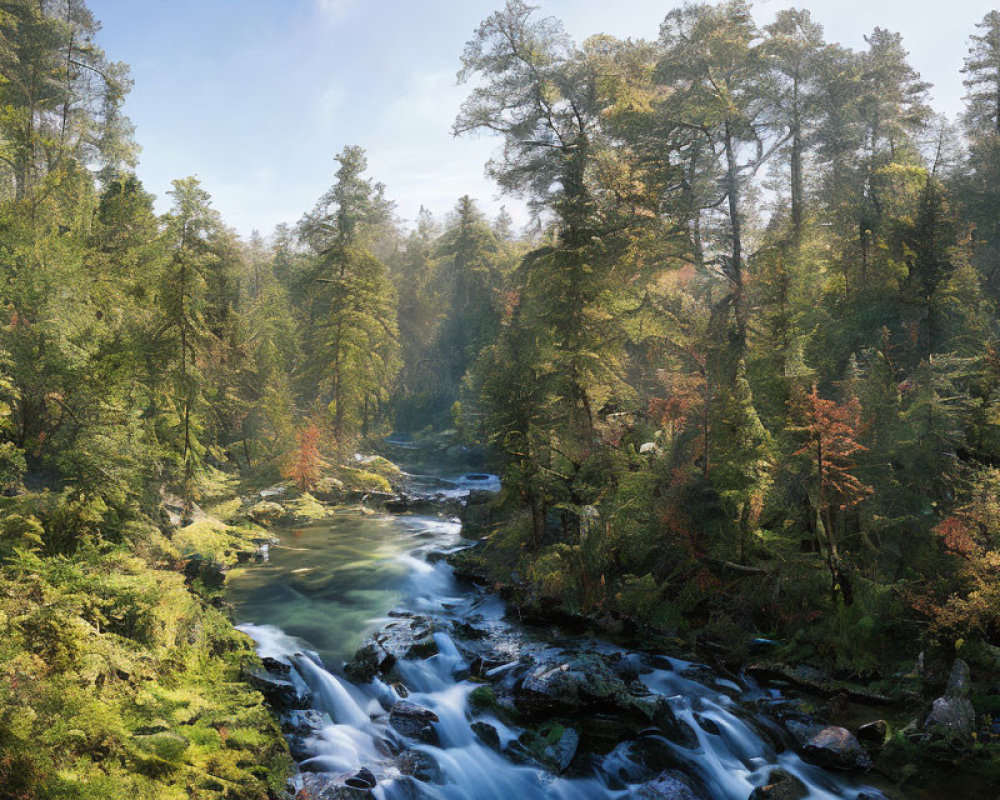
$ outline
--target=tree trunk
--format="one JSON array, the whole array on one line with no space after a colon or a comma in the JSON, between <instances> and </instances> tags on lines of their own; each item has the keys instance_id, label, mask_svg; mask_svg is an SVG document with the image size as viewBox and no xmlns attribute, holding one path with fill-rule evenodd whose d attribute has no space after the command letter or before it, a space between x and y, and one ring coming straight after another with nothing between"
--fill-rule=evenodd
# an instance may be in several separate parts
<instances>
[{"instance_id":1,"label":"tree trunk","mask_svg":"<svg viewBox=\"0 0 1000 800\"><path fill-rule=\"evenodd\" d=\"M801 124L800 93L800 80L797 73L793 81L793 94L791 162L791 214L793 246L797 253L801 245L804 223L804 206L803 147Z\"/></svg>"},{"instance_id":2,"label":"tree trunk","mask_svg":"<svg viewBox=\"0 0 1000 800\"><path fill-rule=\"evenodd\" d=\"M746 314L744 292L742 252L742 230L740 210L739 178L731 122L727 119L725 123L725 150L727 162L727 190L731 231L730 276L733 283L733 308L735 323L735 340L733 344L736 351L736 361L744 356L746 344Z\"/></svg>"}]
</instances>

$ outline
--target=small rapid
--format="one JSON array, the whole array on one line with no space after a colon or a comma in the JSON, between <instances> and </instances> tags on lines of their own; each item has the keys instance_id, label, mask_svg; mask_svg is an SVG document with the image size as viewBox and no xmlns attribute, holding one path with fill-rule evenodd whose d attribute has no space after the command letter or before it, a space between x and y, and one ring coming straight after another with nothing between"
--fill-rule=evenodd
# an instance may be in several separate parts
<instances>
[{"instance_id":1,"label":"small rapid","mask_svg":"<svg viewBox=\"0 0 1000 800\"><path fill-rule=\"evenodd\" d=\"M531 628L507 617L504 602L489 590L458 581L443 556L464 546L458 522L433 516L383 516L361 520L346 516L304 531L282 533L267 565L251 568L232 590L242 629L254 639L261 656L279 665L305 707L286 712L283 723L304 781L321 774L331 797L374 797L386 800L531 800L535 798L649 798L745 800L779 768L802 788L797 797L824 800L862 797L861 785L802 761L785 732L755 709L755 704L779 701L776 691L759 688L749 678L725 678L700 665L647 653L631 652L602 641ZM527 723L509 701L530 681L544 682L573 675L574 659L588 653L627 677L613 680L629 687L626 700L638 709L653 709L643 724L622 723L611 706L575 715L570 711L542 712ZM369 633L385 628L416 631L416 645L379 673L350 680L344 665ZM656 784L662 774L677 775L680 782Z\"/></svg>"}]
</instances>

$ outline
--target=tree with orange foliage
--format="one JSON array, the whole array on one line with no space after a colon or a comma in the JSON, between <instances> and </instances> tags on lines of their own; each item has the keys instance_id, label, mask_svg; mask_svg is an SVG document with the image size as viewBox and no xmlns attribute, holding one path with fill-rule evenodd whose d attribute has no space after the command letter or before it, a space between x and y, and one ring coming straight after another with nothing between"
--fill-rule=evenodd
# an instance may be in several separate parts
<instances>
[{"instance_id":1,"label":"tree with orange foliage","mask_svg":"<svg viewBox=\"0 0 1000 800\"><path fill-rule=\"evenodd\" d=\"M843 403L822 398L814 384L811 392L792 403L792 414L801 424L792 430L804 431L806 440L793 455L809 458L813 480L810 497L815 513L815 529L831 575L831 594L834 599L839 595L847 606L852 602L851 586L839 550L835 510L844 511L862 502L873 490L854 475L856 454L867 449L856 440L861 427L861 404L855 396Z\"/></svg>"},{"instance_id":2,"label":"tree with orange foliage","mask_svg":"<svg viewBox=\"0 0 1000 800\"><path fill-rule=\"evenodd\" d=\"M295 482L301 492L311 491L318 482L324 461L320 453L319 446L322 435L320 428L313 422L298 431L296 435L297 445L283 473L285 477Z\"/></svg>"},{"instance_id":3,"label":"tree with orange foliage","mask_svg":"<svg viewBox=\"0 0 1000 800\"><path fill-rule=\"evenodd\" d=\"M1000 469L984 468L973 474L961 494L952 514L939 521L933 531L954 568L947 580L938 579L930 584L925 594L918 594L912 598L913 607L928 617L931 634L955 640L977 635L993 640L1000 631Z\"/></svg>"}]
</instances>

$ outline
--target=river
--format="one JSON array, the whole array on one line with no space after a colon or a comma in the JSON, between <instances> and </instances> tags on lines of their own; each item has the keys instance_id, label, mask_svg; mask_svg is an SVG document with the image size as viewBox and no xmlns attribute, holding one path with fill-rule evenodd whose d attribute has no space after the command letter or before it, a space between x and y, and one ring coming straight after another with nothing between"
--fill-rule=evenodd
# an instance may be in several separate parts
<instances>
[{"instance_id":1,"label":"river","mask_svg":"<svg viewBox=\"0 0 1000 800\"><path fill-rule=\"evenodd\" d=\"M313 710L286 713L285 723L301 771L339 776L328 784L329 797L426 798L437 800L531 800L535 798L702 798L716 800L745 800L780 767L799 784L797 797L824 800L862 797L861 785L802 761L772 724L753 712L755 702L777 702L777 693L718 675L702 666L649 653L628 652L606 642L529 627L507 617L503 600L488 590L458 580L440 555L465 546L457 520L433 516L381 514L369 517L346 512L323 524L280 532L267 560L233 579L230 592L239 625L256 641L260 655L289 664L288 679L302 690ZM613 729L622 741L601 741L592 723L605 715L559 713L559 725L540 719L535 726L554 743L539 756L538 737L497 706L475 702L474 692L485 682L470 675L471 644L458 632L473 629L486 638L501 662L482 675L502 697L525 679L524 664L557 664L556 672L584 652L632 671L631 690L669 707L671 726ZM363 681L349 681L342 667L368 635L387 626L426 625L432 627L433 647L396 662L391 674ZM387 712L417 708L430 723L421 730ZM687 784L656 785L656 776L669 769ZM377 784L369 791L350 787Z\"/></svg>"}]
</instances>

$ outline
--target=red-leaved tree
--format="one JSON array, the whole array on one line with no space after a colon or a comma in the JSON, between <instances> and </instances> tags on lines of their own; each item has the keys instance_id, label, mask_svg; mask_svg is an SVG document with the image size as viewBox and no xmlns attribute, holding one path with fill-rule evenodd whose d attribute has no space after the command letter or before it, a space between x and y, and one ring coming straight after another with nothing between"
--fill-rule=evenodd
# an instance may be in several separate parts
<instances>
[{"instance_id":1,"label":"red-leaved tree","mask_svg":"<svg viewBox=\"0 0 1000 800\"><path fill-rule=\"evenodd\" d=\"M300 491L307 492L312 490L320 479L323 460L319 448L322 432L317 425L310 423L298 431L296 435L297 444L285 469L284 476L295 482Z\"/></svg>"},{"instance_id":2,"label":"red-leaved tree","mask_svg":"<svg viewBox=\"0 0 1000 800\"><path fill-rule=\"evenodd\" d=\"M793 455L809 459L811 467L811 482L810 497L815 514L816 532L831 575L831 593L835 600L839 593L846 605L851 605L852 597L849 577L845 571L838 544L837 511L845 511L861 502L872 493L872 488L862 483L854 474L856 454L867 449L857 441L861 426L861 404L855 396L843 403L822 398L814 384L811 392L793 403L793 415L799 423L798 429L805 434L805 442Z\"/></svg>"}]
</instances>

